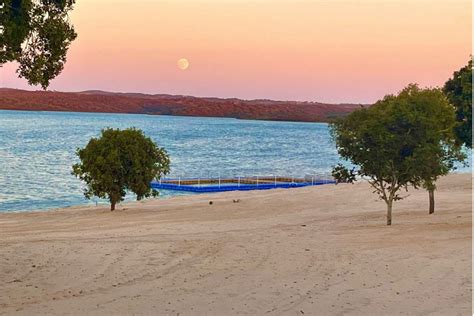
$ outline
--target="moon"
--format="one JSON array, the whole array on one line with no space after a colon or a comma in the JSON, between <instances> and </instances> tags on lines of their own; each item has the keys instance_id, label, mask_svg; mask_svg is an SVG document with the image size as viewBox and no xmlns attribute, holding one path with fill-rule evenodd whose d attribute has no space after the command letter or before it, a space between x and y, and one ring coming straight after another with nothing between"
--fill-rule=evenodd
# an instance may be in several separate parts
<instances>
[{"instance_id":1,"label":"moon","mask_svg":"<svg viewBox=\"0 0 474 316\"><path fill-rule=\"evenodd\" d=\"M186 58L182 58L177 61L178 68L182 70L186 70L189 66L189 62Z\"/></svg>"}]
</instances>

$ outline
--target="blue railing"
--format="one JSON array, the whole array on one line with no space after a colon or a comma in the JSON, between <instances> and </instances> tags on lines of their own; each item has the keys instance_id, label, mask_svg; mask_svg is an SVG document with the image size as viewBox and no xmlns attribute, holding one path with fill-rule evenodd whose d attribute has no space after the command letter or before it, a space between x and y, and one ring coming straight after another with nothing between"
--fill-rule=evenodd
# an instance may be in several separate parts
<instances>
[{"instance_id":1,"label":"blue railing","mask_svg":"<svg viewBox=\"0 0 474 316\"><path fill-rule=\"evenodd\" d=\"M335 184L335 180L317 180L319 181L303 182L288 182L284 183L280 182L270 183L241 184L231 183L214 184L210 185L209 184L193 185L170 183L155 181L151 182L151 188L159 190L170 190L191 192L200 193L235 191L264 190L282 188L295 188L328 184ZM181 179L181 181L186 182L186 179Z\"/></svg>"}]
</instances>

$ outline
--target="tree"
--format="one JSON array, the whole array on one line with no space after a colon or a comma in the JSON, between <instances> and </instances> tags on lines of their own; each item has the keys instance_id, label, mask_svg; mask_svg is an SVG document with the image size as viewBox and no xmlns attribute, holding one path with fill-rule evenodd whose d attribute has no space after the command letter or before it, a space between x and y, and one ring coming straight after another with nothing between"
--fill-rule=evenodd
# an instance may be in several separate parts
<instances>
[{"instance_id":1,"label":"tree","mask_svg":"<svg viewBox=\"0 0 474 316\"><path fill-rule=\"evenodd\" d=\"M362 109L353 112L346 117L331 123L331 133L337 147L339 155L344 159L359 167L358 171L354 168L350 170L340 164L334 168L332 174L338 182L346 182L353 183L357 176L365 177L374 190L387 205L387 225L391 225L392 219L392 209L393 201L401 198L397 192L402 188L407 187L410 177L408 170L403 164L404 160L400 159L401 141L391 130L393 118L384 113L383 102L390 102L388 97L370 108Z\"/></svg>"},{"instance_id":2,"label":"tree","mask_svg":"<svg viewBox=\"0 0 474 316\"><path fill-rule=\"evenodd\" d=\"M154 179L159 179L163 174L168 174L170 161L167 152L158 146L140 130L133 128L122 130L109 128L102 130L101 137L91 139L85 148L76 150L81 163L74 164L72 174L85 182L87 186L84 192L85 197L89 199L93 196L101 198L107 198L111 204L111 210L113 211L117 202L123 201L127 191L135 193L138 200L152 196L157 196L158 192L151 189L150 183Z\"/></svg>"},{"instance_id":3,"label":"tree","mask_svg":"<svg viewBox=\"0 0 474 316\"><path fill-rule=\"evenodd\" d=\"M333 175L338 182L354 182L359 177L367 178L369 183L382 200L387 203L387 225L391 225L393 202L402 198L398 192L402 189L407 189L408 185L418 187L424 185L431 190L437 178L448 171L452 167L451 163L456 157L450 136L454 112L440 91L436 89L429 89L421 90L415 85L410 85L397 95L388 95L369 108L359 110L331 124L331 132L339 153L342 158L349 161L359 169L348 170L344 165L337 165L333 170Z\"/></svg>"},{"instance_id":4,"label":"tree","mask_svg":"<svg viewBox=\"0 0 474 316\"><path fill-rule=\"evenodd\" d=\"M453 73L453 77L446 82L443 89L449 100L456 108L456 118L460 122L455 128L455 132L460 141L469 148L472 148L472 57L466 66Z\"/></svg>"},{"instance_id":5,"label":"tree","mask_svg":"<svg viewBox=\"0 0 474 316\"><path fill-rule=\"evenodd\" d=\"M7 62L15 61L19 63L18 73L20 77L26 78L31 85L41 85L44 90L49 86L50 81L56 77L63 70L67 52L71 43L77 36L68 19L68 12L73 9L74 0L5 0L0 3L0 66Z\"/></svg>"},{"instance_id":6,"label":"tree","mask_svg":"<svg viewBox=\"0 0 474 316\"><path fill-rule=\"evenodd\" d=\"M434 194L437 179L452 170L456 161L463 161L465 157L457 140L454 131L456 124L455 112L453 107L449 102L441 89L421 89L415 85L410 85L397 96L403 102L405 106L399 105L397 110L406 117L410 117L415 126L411 128L411 133L414 137L413 141L418 142L416 149L416 154L419 158L420 164L417 166L416 171L422 180L421 185L429 192L429 214L434 213L435 203ZM414 183L415 187L418 183L418 178Z\"/></svg>"}]
</instances>

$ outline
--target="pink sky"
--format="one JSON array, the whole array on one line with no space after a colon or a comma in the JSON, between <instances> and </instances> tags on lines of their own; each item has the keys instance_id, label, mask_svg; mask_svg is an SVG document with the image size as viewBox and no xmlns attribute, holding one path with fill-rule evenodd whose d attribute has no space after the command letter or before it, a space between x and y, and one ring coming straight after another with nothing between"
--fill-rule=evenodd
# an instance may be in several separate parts
<instances>
[{"instance_id":1,"label":"pink sky","mask_svg":"<svg viewBox=\"0 0 474 316\"><path fill-rule=\"evenodd\" d=\"M257 0L249 1L203 0L173 1L149 0L78 0L71 18L78 35L69 52L66 66L62 74L51 83L50 90L77 91L92 89L127 92L183 94L201 96L236 97L248 99L259 98L332 102L371 103L389 93L394 93L413 81L423 86L441 86L454 71L466 64L471 52L471 5L469 0L450 1L436 0L314 0ZM25 80L15 77L16 64L10 62L1 69L1 85L20 89L39 89L27 85ZM190 67L185 71L178 69L176 61L184 57L190 61Z\"/></svg>"}]
</instances>

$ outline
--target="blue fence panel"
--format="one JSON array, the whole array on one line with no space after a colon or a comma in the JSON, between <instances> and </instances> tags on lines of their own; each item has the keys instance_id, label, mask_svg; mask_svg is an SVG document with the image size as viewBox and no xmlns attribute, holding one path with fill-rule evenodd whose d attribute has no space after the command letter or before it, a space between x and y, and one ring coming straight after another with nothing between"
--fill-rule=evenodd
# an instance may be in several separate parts
<instances>
[{"instance_id":1,"label":"blue fence panel","mask_svg":"<svg viewBox=\"0 0 474 316\"><path fill-rule=\"evenodd\" d=\"M202 185L198 186L192 185L182 185L178 184L162 183L155 181L151 182L151 187L154 189L182 191L201 193L236 191L263 190L275 189L280 188L294 188L310 186L314 186L328 184L335 184L335 181L331 180L326 180L324 181L320 181L297 183L279 183L267 184L269 183L261 184L242 184L238 185L234 184L228 185L224 183L219 186L215 185ZM182 181L186 181L183 178Z\"/></svg>"}]
</instances>

